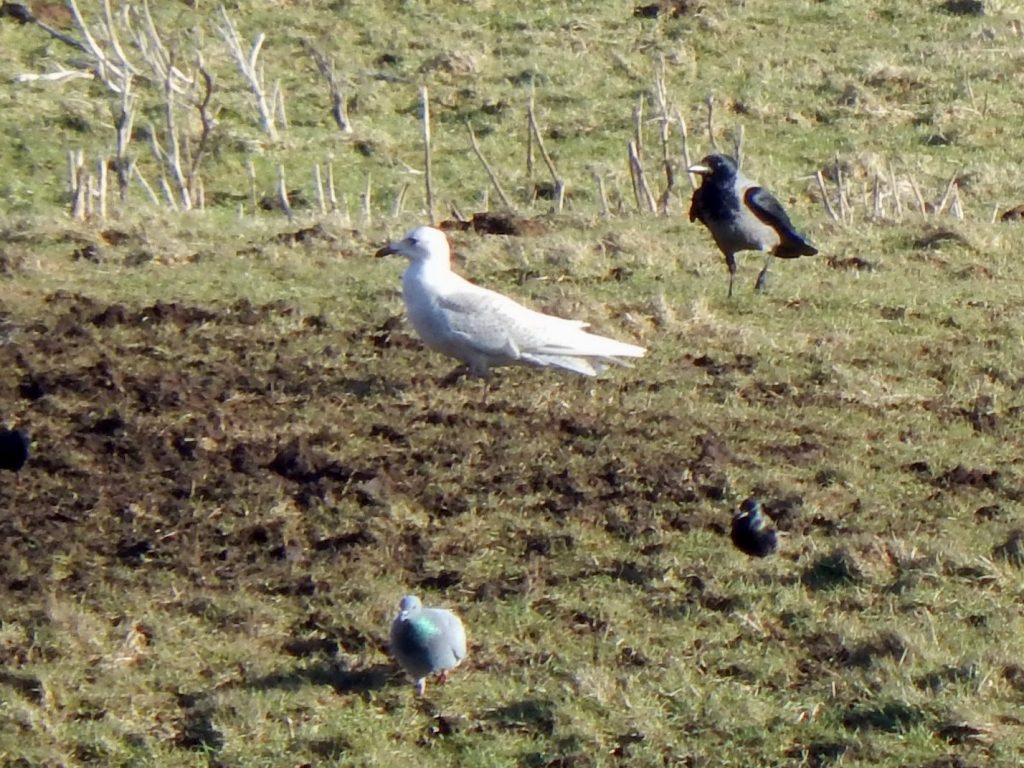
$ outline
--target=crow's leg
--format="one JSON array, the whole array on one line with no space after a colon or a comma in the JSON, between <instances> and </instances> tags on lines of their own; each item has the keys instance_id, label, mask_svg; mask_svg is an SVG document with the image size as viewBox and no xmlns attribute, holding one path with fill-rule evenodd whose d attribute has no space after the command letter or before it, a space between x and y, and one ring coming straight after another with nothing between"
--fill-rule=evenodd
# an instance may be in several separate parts
<instances>
[{"instance_id":1,"label":"crow's leg","mask_svg":"<svg viewBox=\"0 0 1024 768\"><path fill-rule=\"evenodd\" d=\"M755 290L760 293L766 292L767 287L768 278L769 272L769 267L771 256L770 252L765 252L764 257L764 265L756 280L755 286Z\"/></svg>"}]
</instances>

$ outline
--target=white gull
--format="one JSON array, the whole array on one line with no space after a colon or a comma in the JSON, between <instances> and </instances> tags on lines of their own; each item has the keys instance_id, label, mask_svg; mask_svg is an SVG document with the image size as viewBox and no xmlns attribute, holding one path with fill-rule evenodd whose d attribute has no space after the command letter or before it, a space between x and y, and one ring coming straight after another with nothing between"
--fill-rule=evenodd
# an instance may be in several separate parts
<instances>
[{"instance_id":1,"label":"white gull","mask_svg":"<svg viewBox=\"0 0 1024 768\"><path fill-rule=\"evenodd\" d=\"M432 227L422 226L413 230L402 240L389 244L377 252L377 256L400 254L409 259L410 265L403 274L403 296L410 321L419 336L428 347L462 361L473 375L490 379L490 368L505 365L527 365L558 368L593 377L611 364L629 365L619 357L642 357L646 351L642 347L586 332L588 323L555 317L531 310L503 294L475 285L451 271L449 244L444 233Z\"/></svg>"}]
</instances>

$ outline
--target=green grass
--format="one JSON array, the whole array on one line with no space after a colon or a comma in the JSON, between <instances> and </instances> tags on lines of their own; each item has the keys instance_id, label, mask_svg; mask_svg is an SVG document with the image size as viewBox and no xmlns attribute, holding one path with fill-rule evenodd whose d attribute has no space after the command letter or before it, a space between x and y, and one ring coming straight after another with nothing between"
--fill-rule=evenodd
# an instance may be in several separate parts
<instances>
[{"instance_id":1,"label":"green grass","mask_svg":"<svg viewBox=\"0 0 1024 768\"><path fill-rule=\"evenodd\" d=\"M574 765L1013 767L1022 761L1022 556L1015 541L1023 500L1020 228L990 219L1019 200L1013 137L1020 57L1009 6L992 3L980 19L890 3L808 2L718 4L679 19L634 19L630 3L480 3L238 2L227 8L248 40L264 30L266 78L285 87L290 125L276 144L261 136L246 92L214 29L214 12L169 3L153 9L188 61L196 44L215 77L219 120L204 173L209 209L179 214L152 206L137 186L107 220L70 221L64 179L67 149L83 148L91 165L112 148L111 97L98 83L13 84L0 92L0 179L4 420L33 432L34 458L16 482L3 477L0 566L0 763L23 766ZM479 210L489 182L468 148L467 118L518 209L544 226L525 238L452 233L460 273L547 311L588 319L601 332L647 345L648 358L594 381L511 368L488 393L475 382L439 386L453 363L425 350L400 318L399 260L370 258L380 243L424 219L418 88L431 90L438 212ZM768 295L750 293L759 258L741 257L736 300L727 302L725 265L704 230L685 221L686 183L665 218L636 213L624 156L638 97L651 93L660 58L696 157L708 147L705 98L714 95L716 138L726 147L743 127L746 171L775 191L823 255L775 264ZM387 630L399 596L410 591L459 610L470 632L470 660L420 702L386 655ZM308 201L312 165L330 155L349 212L252 210L245 166L255 163L259 196L274 194L277 164ZM569 209L556 216L526 175L525 106L532 80L545 143L569 185ZM728 543L730 512L750 493L770 503L783 537L778 557L751 562ZM73 50L2 19L0 78L70 66ZM334 55L349 86L354 136L340 136L302 38ZM840 162L846 176L851 222L836 224L824 214L813 173ZM140 81L134 155L148 180L160 175L140 130L162 119L159 92ZM933 203L956 173L966 220L917 214L909 177ZM656 122L644 131L648 178L660 193ZM602 219L591 170L603 175L614 213ZM875 172L883 174L883 218L871 217ZM888 169L895 171L905 215L894 216ZM368 221L361 202L369 174L374 192ZM304 243L291 236L317 223L323 229ZM922 244L938 228L961 237Z\"/></svg>"}]
</instances>

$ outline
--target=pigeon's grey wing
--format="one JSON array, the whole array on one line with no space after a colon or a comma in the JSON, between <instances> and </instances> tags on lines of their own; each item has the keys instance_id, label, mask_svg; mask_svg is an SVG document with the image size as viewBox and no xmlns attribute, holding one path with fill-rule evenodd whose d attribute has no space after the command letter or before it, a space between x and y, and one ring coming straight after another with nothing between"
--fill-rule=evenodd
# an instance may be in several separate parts
<instances>
[{"instance_id":1,"label":"pigeon's grey wing","mask_svg":"<svg viewBox=\"0 0 1024 768\"><path fill-rule=\"evenodd\" d=\"M429 639L426 649L430 662L432 673L457 666L466 654L466 646L465 633L460 619L453 613L446 609L425 609L422 616L434 628L434 632Z\"/></svg>"},{"instance_id":2,"label":"pigeon's grey wing","mask_svg":"<svg viewBox=\"0 0 1024 768\"><path fill-rule=\"evenodd\" d=\"M751 186L744 191L744 199L750 209L760 220L779 231L781 235L802 239L795 229L785 210L776 198L764 188L757 186Z\"/></svg>"},{"instance_id":3,"label":"pigeon's grey wing","mask_svg":"<svg viewBox=\"0 0 1024 768\"><path fill-rule=\"evenodd\" d=\"M457 661L461 661L466 655L466 638L464 628L462 623L458 616L450 612L446 612L445 621L447 625L447 633L452 653Z\"/></svg>"}]
</instances>

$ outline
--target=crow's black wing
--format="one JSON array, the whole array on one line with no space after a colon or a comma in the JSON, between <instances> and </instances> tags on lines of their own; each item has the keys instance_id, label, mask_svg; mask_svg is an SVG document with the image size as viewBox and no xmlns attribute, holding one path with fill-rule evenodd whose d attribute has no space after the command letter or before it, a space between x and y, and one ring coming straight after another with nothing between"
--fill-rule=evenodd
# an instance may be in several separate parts
<instances>
[{"instance_id":1,"label":"crow's black wing","mask_svg":"<svg viewBox=\"0 0 1024 768\"><path fill-rule=\"evenodd\" d=\"M804 236L795 229L787 213L777 199L762 187L754 186L746 189L744 193L744 201L751 212L764 223L776 230L780 238L780 244L775 250L775 255L784 258L792 258L802 255L816 255L817 249L806 240Z\"/></svg>"},{"instance_id":2,"label":"crow's black wing","mask_svg":"<svg viewBox=\"0 0 1024 768\"><path fill-rule=\"evenodd\" d=\"M775 197L762 187L754 186L745 190L744 199L750 209L760 220L778 230L785 230L787 234L791 234L799 237L794 228L792 223L783 207Z\"/></svg>"}]
</instances>

